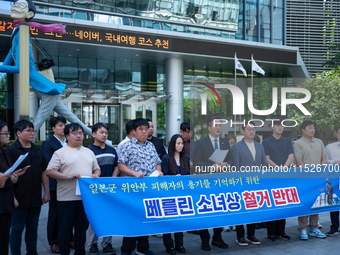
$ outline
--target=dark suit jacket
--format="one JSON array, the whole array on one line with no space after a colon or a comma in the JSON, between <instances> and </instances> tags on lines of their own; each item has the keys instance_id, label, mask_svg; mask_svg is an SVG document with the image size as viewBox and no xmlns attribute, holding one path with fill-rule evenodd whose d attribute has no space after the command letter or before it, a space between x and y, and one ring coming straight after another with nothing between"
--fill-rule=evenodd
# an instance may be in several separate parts
<instances>
[{"instance_id":1,"label":"dark suit jacket","mask_svg":"<svg viewBox=\"0 0 340 255\"><path fill-rule=\"evenodd\" d=\"M42 143L41 148L43 152L43 154L46 160L46 164L45 169L46 169L48 164L51 159L54 152L59 149L62 148L61 142L57 140L55 136L52 136L52 137ZM49 178L49 186L51 191L55 191L56 190L57 180L52 178Z\"/></svg>"},{"instance_id":2,"label":"dark suit jacket","mask_svg":"<svg viewBox=\"0 0 340 255\"><path fill-rule=\"evenodd\" d=\"M192 160L195 167L198 166L212 166L215 162L210 161L209 159L212 154L213 154L214 150L212 143L208 134L208 136L205 137L197 141L194 152L192 154ZM229 150L230 148L228 140L221 138L220 137L220 142L219 146L221 150ZM221 160L221 162L225 162L231 165L232 165L232 157L230 151L229 151L225 159Z\"/></svg>"},{"instance_id":3,"label":"dark suit jacket","mask_svg":"<svg viewBox=\"0 0 340 255\"><path fill-rule=\"evenodd\" d=\"M259 171L262 167L263 166L267 166L267 165L264 148L263 145L255 141L254 140L256 154L255 152L255 162L252 155L245 141L243 140L233 145L231 151L233 159L234 165L235 166L237 171L243 170L247 170L245 169L241 169L242 165L243 167L250 166L257 166Z\"/></svg>"}]
</instances>

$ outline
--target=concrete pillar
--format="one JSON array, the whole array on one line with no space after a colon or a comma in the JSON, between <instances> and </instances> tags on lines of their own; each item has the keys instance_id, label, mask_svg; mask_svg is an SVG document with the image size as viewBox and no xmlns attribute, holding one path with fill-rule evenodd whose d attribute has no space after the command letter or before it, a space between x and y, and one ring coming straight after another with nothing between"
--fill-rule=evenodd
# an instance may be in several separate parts
<instances>
[{"instance_id":1,"label":"concrete pillar","mask_svg":"<svg viewBox=\"0 0 340 255\"><path fill-rule=\"evenodd\" d=\"M180 58L170 58L166 60L165 68L166 88L166 94L171 96L166 102L166 144L168 144L171 138L175 134L180 134L180 125L183 121L184 117L183 100L183 60Z\"/></svg>"}]
</instances>

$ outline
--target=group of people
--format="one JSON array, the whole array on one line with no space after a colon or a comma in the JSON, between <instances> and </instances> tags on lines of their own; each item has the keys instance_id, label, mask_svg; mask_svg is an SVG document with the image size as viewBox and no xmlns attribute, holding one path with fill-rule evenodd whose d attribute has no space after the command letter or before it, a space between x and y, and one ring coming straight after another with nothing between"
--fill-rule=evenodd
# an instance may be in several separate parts
<instances>
[{"instance_id":1,"label":"group of people","mask_svg":"<svg viewBox=\"0 0 340 255\"><path fill-rule=\"evenodd\" d=\"M8 243L11 249L11 254L21 254L21 238L24 228L27 254L37 254L37 234L40 210L43 203L49 202L49 208L47 232L51 253L70 254L70 249L75 249L75 254L85 254L86 241L90 254L99 254L98 239L86 216L80 194L76 196L76 180L82 176L103 177L117 177L121 176L146 177L157 173L158 176L175 175L202 174L195 170L205 166L223 167L234 166L238 171L245 166L272 166L289 167L294 159L298 167L313 164L340 164L340 127L336 131L338 142L330 144L325 148L321 140L314 138L315 129L313 121L304 121L300 127L303 136L293 144L291 140L282 136L284 128L280 121L274 121L272 126L273 134L261 143L255 141L255 123L249 122L242 126L243 139L237 143L235 135L227 135L227 139L221 138L222 126L218 117L212 117L206 125L210 134L196 142L191 140L190 122L183 122L180 126L179 134L172 135L167 153L161 141L153 135L153 124L151 120L140 118L128 121L126 125L127 137L118 145L117 150L105 144L108 137L108 126L104 123L97 123L92 127L93 144L86 148L82 146L84 135L83 127L77 123L66 124L66 119L61 116L51 118L50 125L54 133L52 137L43 142L41 149L33 143L35 133L33 123L26 120L19 121L13 126L17 139L14 144L5 149L2 148L9 143L10 134L6 123L0 121L0 172L4 173L22 154L29 154L14 173L0 175L0 225L4 226L0 231L0 254L8 254ZM331 230L325 235L318 228L318 214L298 217L300 240L308 240L309 236L323 238L339 234L339 212L331 212ZM148 236L123 237L121 255L131 254L137 247L137 254L153 255L149 248ZM208 229L196 231L200 236L202 250L211 251L210 244L221 249L227 249L228 245L222 238L223 227L214 228L211 243ZM169 233L163 233L163 243L168 254L185 253L183 233L174 233L174 240ZM255 237L255 224L246 224L247 236L243 225L236 226L236 242L243 247L249 243L257 245L262 243ZM289 241L290 237L285 232L285 219L266 222L268 239L274 242L277 238ZM103 237L101 245L106 254L115 254L116 252L112 246L112 237ZM226 157L215 163L209 159L215 150L228 150ZM44 188L44 194L42 194L41 184ZM309 230L307 227L309 217Z\"/></svg>"}]
</instances>

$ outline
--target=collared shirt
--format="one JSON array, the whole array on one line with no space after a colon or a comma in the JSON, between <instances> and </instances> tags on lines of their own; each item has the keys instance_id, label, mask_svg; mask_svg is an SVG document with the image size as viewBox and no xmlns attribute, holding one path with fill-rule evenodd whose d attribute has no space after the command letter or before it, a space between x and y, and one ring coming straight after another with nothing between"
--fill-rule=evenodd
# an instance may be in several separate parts
<instances>
[{"instance_id":1,"label":"collared shirt","mask_svg":"<svg viewBox=\"0 0 340 255\"><path fill-rule=\"evenodd\" d=\"M123 163L127 165L131 170L135 171L139 171L143 172L144 176L148 176L152 174L156 170L156 166L162 162L159 158L156 150L153 144L146 140L144 144L140 145L139 141L134 137L122 145L120 154L118 157L118 163Z\"/></svg>"},{"instance_id":2,"label":"collared shirt","mask_svg":"<svg viewBox=\"0 0 340 255\"><path fill-rule=\"evenodd\" d=\"M67 141L65 137L63 141L62 141L57 137L54 135L53 135L61 144L63 147L67 145Z\"/></svg>"},{"instance_id":3,"label":"collared shirt","mask_svg":"<svg viewBox=\"0 0 340 255\"><path fill-rule=\"evenodd\" d=\"M124 140L121 141L118 145L116 151L119 159L121 150L122 145L124 145L127 141L131 140L130 139L127 135Z\"/></svg>"},{"instance_id":4,"label":"collared shirt","mask_svg":"<svg viewBox=\"0 0 340 255\"><path fill-rule=\"evenodd\" d=\"M327 163L330 164L334 164L335 159L336 160L340 160L340 141L333 143L327 145L325 149L327 158Z\"/></svg>"},{"instance_id":5,"label":"collared shirt","mask_svg":"<svg viewBox=\"0 0 340 255\"><path fill-rule=\"evenodd\" d=\"M212 143L212 145L215 151L215 139L217 139L217 146L218 148L216 149L220 149L220 142L219 138L221 137L216 138L212 137L209 133L209 137Z\"/></svg>"},{"instance_id":6,"label":"collared shirt","mask_svg":"<svg viewBox=\"0 0 340 255\"><path fill-rule=\"evenodd\" d=\"M324 146L322 141L319 139L313 137L311 141L302 136L301 138L297 140L294 144L294 150L295 158L302 158L303 163L306 164L312 165L316 165L321 163L321 158L323 154L326 154Z\"/></svg>"},{"instance_id":7,"label":"collared shirt","mask_svg":"<svg viewBox=\"0 0 340 255\"><path fill-rule=\"evenodd\" d=\"M276 164L280 166L285 164L290 154L294 154L294 150L293 147L292 142L289 138L283 137L282 136L278 139L276 139L273 135L268 138L264 139L262 143L264 147L266 156L269 156L272 161Z\"/></svg>"},{"instance_id":8,"label":"collared shirt","mask_svg":"<svg viewBox=\"0 0 340 255\"><path fill-rule=\"evenodd\" d=\"M189 157L191 157L191 153L190 140L186 141L188 142L184 142L184 146L185 152Z\"/></svg>"}]
</instances>

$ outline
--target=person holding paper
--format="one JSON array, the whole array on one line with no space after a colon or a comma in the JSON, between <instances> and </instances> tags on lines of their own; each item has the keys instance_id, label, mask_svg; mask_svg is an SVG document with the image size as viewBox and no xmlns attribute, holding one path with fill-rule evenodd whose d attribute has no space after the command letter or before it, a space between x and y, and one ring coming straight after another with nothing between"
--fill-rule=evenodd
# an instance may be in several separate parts
<instances>
[{"instance_id":1,"label":"person holding paper","mask_svg":"<svg viewBox=\"0 0 340 255\"><path fill-rule=\"evenodd\" d=\"M250 167L256 167L256 170L260 170L263 166L267 166L265 151L263 145L255 141L254 142L255 132L255 123L252 121L250 121L245 124L247 125L242 125L242 131L244 138L239 142L233 145L231 151L233 159L234 165L236 167L236 171L246 171ZM262 243L255 237L255 224L247 224L247 240L253 244L258 245ZM244 237L245 232L243 224L236 226L237 237L236 241L239 245L244 246L248 245L248 244Z\"/></svg>"},{"instance_id":2,"label":"person holding paper","mask_svg":"<svg viewBox=\"0 0 340 255\"><path fill-rule=\"evenodd\" d=\"M21 246L22 232L26 227L25 240L28 254L33 254L37 253L37 232L41 205L48 202L50 198L48 179L45 173L45 169L46 163L42 151L39 147L32 143L34 139L34 126L32 122L26 120L22 120L14 123L14 131L18 138L15 143L6 149L6 154L8 157L11 164L12 164L22 155L28 154L28 155L19 166L20 169L30 165L30 167L20 178L14 186L15 203L16 207L12 215L12 221L10 239L11 254L20 254ZM43 185L45 192L42 198L42 193L41 184Z\"/></svg>"},{"instance_id":3,"label":"person holding paper","mask_svg":"<svg viewBox=\"0 0 340 255\"><path fill-rule=\"evenodd\" d=\"M197 142L195 150L193 154L193 162L195 169L196 174L212 173L211 169L217 173L219 168L227 167L227 166L232 164L232 159L230 151L228 153L225 158L221 158L220 162L214 162L209 159L213 154L215 150L229 150L230 148L228 141L220 137L222 128L221 122L218 120L222 118L215 116L210 118L207 124L209 132L208 136L205 137L198 141ZM214 233L212 243L213 246L216 246L222 249L227 249L229 246L223 240L221 235L223 228L213 228ZM209 243L210 235L207 228L199 231L202 243L201 244L202 250L207 251L212 250Z\"/></svg>"},{"instance_id":4,"label":"person holding paper","mask_svg":"<svg viewBox=\"0 0 340 255\"><path fill-rule=\"evenodd\" d=\"M163 175L161 168L161 161L156 150L154 145L151 142L147 141L147 135L149 127L149 123L146 119L138 118L133 121L133 129L134 137L122 145L120 155L118 161L118 168L124 175L134 177L145 177L150 176L153 172L157 171L159 176ZM123 241L121 249L121 255L127 255L132 253L135 249L137 243L137 254L155 255L152 251L149 250L149 241L148 236L140 236L138 237L123 237ZM135 226L126 226L133 230Z\"/></svg>"},{"instance_id":5,"label":"person holding paper","mask_svg":"<svg viewBox=\"0 0 340 255\"><path fill-rule=\"evenodd\" d=\"M9 172L6 174L4 174L9 167L10 163L4 151L3 147L8 145L10 138L10 133L6 123L0 120L0 227L0 254L8 254L8 249L10 228L11 224L12 213L14 209L14 199L13 183L17 182L19 176L25 173L26 169L22 169L18 170L14 173Z\"/></svg>"},{"instance_id":6,"label":"person holding paper","mask_svg":"<svg viewBox=\"0 0 340 255\"><path fill-rule=\"evenodd\" d=\"M172 136L169 148L171 148L168 154L163 156L162 161L162 170L165 175L175 175L179 176L184 175L190 175L190 160L189 156L185 154L184 149L184 140L182 136L178 134ZM186 249L183 246L183 232L174 233L175 241L175 249L173 246L173 240L171 236L171 233L163 234L163 243L165 247L168 254L175 254L177 250L177 252L182 253L186 253Z\"/></svg>"},{"instance_id":7,"label":"person holding paper","mask_svg":"<svg viewBox=\"0 0 340 255\"><path fill-rule=\"evenodd\" d=\"M99 177L101 173L101 171L94 153L89 149L82 146L84 135L84 131L81 125L77 123L72 123L65 126L64 131L65 136L68 142L67 145L61 148L54 153L46 169L47 176L58 180L57 191L59 226L58 242L59 250L62 255L70 255L70 233L74 225L75 228L75 234L74 238L75 242L75 254L85 254L86 231L89 224L85 213L81 195L76 195L76 179L80 179L83 176L90 176L94 178Z\"/></svg>"}]
</instances>

